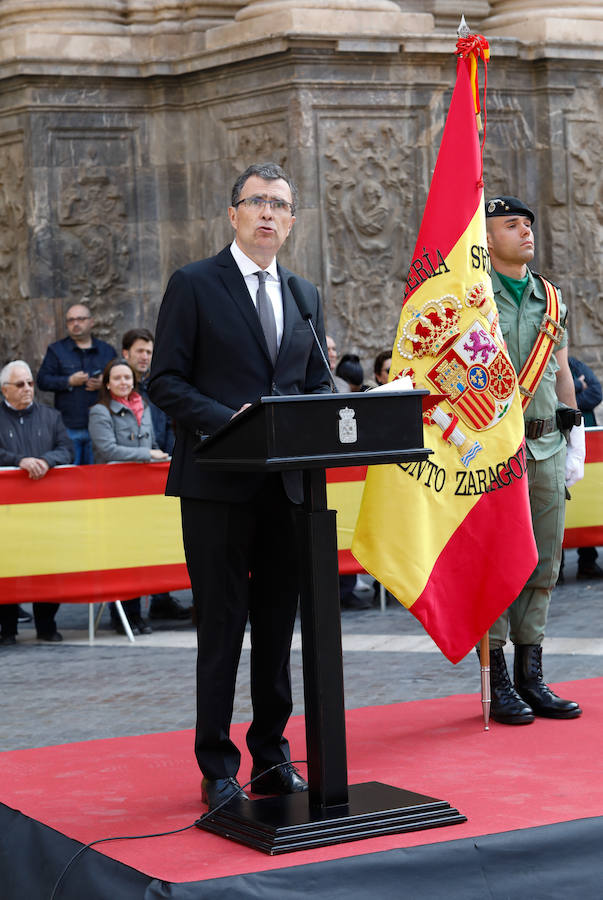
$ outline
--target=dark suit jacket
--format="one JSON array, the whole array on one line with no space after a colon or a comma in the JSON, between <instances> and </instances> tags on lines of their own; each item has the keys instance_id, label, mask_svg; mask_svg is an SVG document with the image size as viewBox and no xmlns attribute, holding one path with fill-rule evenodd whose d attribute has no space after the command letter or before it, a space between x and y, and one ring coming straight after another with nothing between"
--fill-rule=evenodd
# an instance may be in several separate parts
<instances>
[{"instance_id":1,"label":"dark suit jacket","mask_svg":"<svg viewBox=\"0 0 603 900\"><path fill-rule=\"evenodd\" d=\"M228 247L216 256L190 264L175 272L169 280L158 317L149 387L149 396L175 423L176 438L166 490L167 495L227 501L245 501L253 495L264 478L263 474L206 472L195 462L194 449L201 433L210 434L226 423L241 406L262 396L330 392L329 379L308 324L302 319L287 284L287 279L292 273L279 265L284 312L284 331L276 364L273 368L257 313L242 275ZM321 344L325 348L323 317L318 291L310 282L300 279ZM301 481L287 477L283 480L291 500L301 501Z\"/></svg>"}]
</instances>

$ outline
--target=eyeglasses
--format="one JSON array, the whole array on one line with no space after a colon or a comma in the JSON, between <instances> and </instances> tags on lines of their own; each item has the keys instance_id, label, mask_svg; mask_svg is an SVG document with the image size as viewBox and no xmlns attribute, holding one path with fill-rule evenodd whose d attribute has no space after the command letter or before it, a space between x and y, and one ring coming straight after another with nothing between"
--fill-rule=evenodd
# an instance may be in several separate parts
<instances>
[{"instance_id":1,"label":"eyeglasses","mask_svg":"<svg viewBox=\"0 0 603 900\"><path fill-rule=\"evenodd\" d=\"M14 386L19 389L26 387L24 386L31 387L35 386L33 380L29 380L25 381L24 380L16 382L4 382L8 385Z\"/></svg>"},{"instance_id":2,"label":"eyeglasses","mask_svg":"<svg viewBox=\"0 0 603 900\"><path fill-rule=\"evenodd\" d=\"M68 324L72 324L78 322L83 322L91 318L91 316L75 316L77 317L72 317L66 318L66 323Z\"/></svg>"},{"instance_id":3,"label":"eyeglasses","mask_svg":"<svg viewBox=\"0 0 603 900\"><path fill-rule=\"evenodd\" d=\"M270 199L259 196L252 196L254 197L244 198L236 202L235 207L243 204L249 209L257 211L263 210L266 205L269 205L272 211L278 213L293 213L293 205L286 200L275 198Z\"/></svg>"}]
</instances>

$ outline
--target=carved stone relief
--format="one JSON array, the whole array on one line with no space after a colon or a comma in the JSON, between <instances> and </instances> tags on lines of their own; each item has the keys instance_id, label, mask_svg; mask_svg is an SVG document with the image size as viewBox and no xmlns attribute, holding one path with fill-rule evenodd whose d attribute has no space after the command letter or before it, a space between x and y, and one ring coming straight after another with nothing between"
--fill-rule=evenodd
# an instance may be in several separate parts
<instances>
[{"instance_id":1,"label":"carved stone relief","mask_svg":"<svg viewBox=\"0 0 603 900\"><path fill-rule=\"evenodd\" d=\"M225 186L225 196L237 177L251 164L257 162L275 162L287 171L289 167L289 144L287 122L284 110L277 109L266 113L237 118L236 122L227 120L229 157L232 162ZM224 205L217 211L218 221L217 230L222 233L222 240L208 248L208 253L215 253L217 248L232 240L233 234L232 229L228 222ZM288 257L292 240L289 238L278 258L283 264L288 265ZM216 236L215 230L212 239L215 242Z\"/></svg>"},{"instance_id":2,"label":"carved stone relief","mask_svg":"<svg viewBox=\"0 0 603 900\"><path fill-rule=\"evenodd\" d=\"M108 334L123 314L120 304L126 294L139 291L137 260L135 185L130 134L119 131L115 133L87 133L58 132L53 135L53 178L56 194L52 207L56 227L54 271L56 296L65 298L65 304L81 301L92 307L99 325L98 334Z\"/></svg>"},{"instance_id":3,"label":"carved stone relief","mask_svg":"<svg viewBox=\"0 0 603 900\"><path fill-rule=\"evenodd\" d=\"M229 129L229 142L235 177L244 171L251 161L272 161L287 169L289 147L287 123L284 117L284 112L280 112L277 118L265 114L239 121L238 127L231 125Z\"/></svg>"},{"instance_id":4,"label":"carved stone relief","mask_svg":"<svg viewBox=\"0 0 603 900\"><path fill-rule=\"evenodd\" d=\"M26 228L23 145L21 140L0 144L0 299L14 300L26 296L27 292L25 277Z\"/></svg>"},{"instance_id":5,"label":"carved stone relief","mask_svg":"<svg viewBox=\"0 0 603 900\"><path fill-rule=\"evenodd\" d=\"M26 301L28 297L28 278L26 205L24 155L21 135L17 137L7 135L0 145L0 313L2 321L0 344L0 361L7 361L21 353L27 344L26 337L31 329L33 311Z\"/></svg>"},{"instance_id":6,"label":"carved stone relief","mask_svg":"<svg viewBox=\"0 0 603 900\"><path fill-rule=\"evenodd\" d=\"M484 174L485 192L488 197L499 193L517 195L525 194L528 189L524 154L528 154L535 149L536 140L518 96L489 90L487 101L487 132L484 156Z\"/></svg>"},{"instance_id":7,"label":"carved stone relief","mask_svg":"<svg viewBox=\"0 0 603 900\"><path fill-rule=\"evenodd\" d=\"M124 224L127 215L124 195L112 181L105 166L99 164L96 148L90 145L85 159L80 162L76 179L69 174L63 175L61 194L59 198L58 221L62 231L63 262L69 273L69 290L72 294L87 298L101 295L114 285L124 284L129 255Z\"/></svg>"},{"instance_id":8,"label":"carved stone relief","mask_svg":"<svg viewBox=\"0 0 603 900\"><path fill-rule=\"evenodd\" d=\"M603 262L601 256L603 232L603 150L600 139L601 123L590 117L586 119L568 119L568 172L570 216L569 244L575 278L573 287L578 328L581 332L580 343L587 345L600 344L603 333Z\"/></svg>"},{"instance_id":9,"label":"carved stone relief","mask_svg":"<svg viewBox=\"0 0 603 900\"><path fill-rule=\"evenodd\" d=\"M417 178L418 158L415 121L413 117L378 120L358 115L353 119L334 119L322 122L323 146L321 153L323 169L321 184L324 195L321 201L325 225L326 239L328 301L330 329L335 332L341 352L357 352L366 359L374 357L375 349L392 345L400 314L404 285L417 231L416 202L421 178Z\"/></svg>"}]
</instances>

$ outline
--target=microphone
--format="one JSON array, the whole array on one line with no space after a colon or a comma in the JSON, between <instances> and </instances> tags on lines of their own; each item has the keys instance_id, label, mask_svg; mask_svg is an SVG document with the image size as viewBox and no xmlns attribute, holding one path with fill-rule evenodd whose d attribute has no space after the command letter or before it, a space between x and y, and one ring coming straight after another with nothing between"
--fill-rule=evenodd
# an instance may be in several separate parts
<instances>
[{"instance_id":1,"label":"microphone","mask_svg":"<svg viewBox=\"0 0 603 900\"><path fill-rule=\"evenodd\" d=\"M308 301L303 291L299 280L295 275L291 275L288 279L288 285L301 316L310 326L313 336L315 342L330 379L332 392L337 393L337 389L332 375L330 366L326 358L315 329L312 319L312 312L309 306Z\"/></svg>"}]
</instances>

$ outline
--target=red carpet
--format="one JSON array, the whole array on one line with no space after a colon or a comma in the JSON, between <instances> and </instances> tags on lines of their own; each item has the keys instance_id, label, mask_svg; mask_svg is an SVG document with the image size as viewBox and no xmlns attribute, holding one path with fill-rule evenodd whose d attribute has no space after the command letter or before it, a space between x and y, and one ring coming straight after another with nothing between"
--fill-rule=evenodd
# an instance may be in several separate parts
<instances>
[{"instance_id":1,"label":"red carpet","mask_svg":"<svg viewBox=\"0 0 603 900\"><path fill-rule=\"evenodd\" d=\"M539 719L531 726L511 727L492 724L489 732L483 732L479 697L472 695L352 710L347 715L349 783L377 780L447 801L469 818L464 824L343 844L271 857L195 828L171 837L100 844L95 849L155 878L173 882L195 881L327 860L603 815L603 781L600 758L603 729L602 678L557 685L558 693L579 701L585 713L580 719L567 721ZM205 809L200 800L200 778L192 752L193 732L187 731L59 745L42 749L4 752L0 803L85 844L98 838L173 830L193 822ZM303 718L292 719L288 733L295 759L303 758L305 743ZM246 725L233 727L234 738L243 749ZM251 761L244 753L239 781L247 779Z\"/></svg>"}]
</instances>

